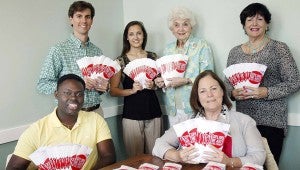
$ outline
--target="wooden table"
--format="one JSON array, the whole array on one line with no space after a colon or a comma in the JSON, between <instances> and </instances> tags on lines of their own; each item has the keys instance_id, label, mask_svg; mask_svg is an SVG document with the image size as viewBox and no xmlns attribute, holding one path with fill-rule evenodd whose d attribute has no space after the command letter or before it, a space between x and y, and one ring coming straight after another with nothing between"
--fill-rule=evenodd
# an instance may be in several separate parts
<instances>
[{"instance_id":1,"label":"wooden table","mask_svg":"<svg viewBox=\"0 0 300 170\"><path fill-rule=\"evenodd\" d=\"M169 161L160 159L160 158L148 154L145 154L137 156L127 159L128 160L123 160L114 164L105 167L99 170L111 170L117 168L118 168L122 165L126 165L134 168L138 168L141 164L146 163L150 163L159 166L161 170L165 162L171 162ZM200 170L204 168L206 164L182 164L181 162L182 168L182 170ZM231 168L227 167L225 168L231 170L229 169Z\"/></svg>"}]
</instances>

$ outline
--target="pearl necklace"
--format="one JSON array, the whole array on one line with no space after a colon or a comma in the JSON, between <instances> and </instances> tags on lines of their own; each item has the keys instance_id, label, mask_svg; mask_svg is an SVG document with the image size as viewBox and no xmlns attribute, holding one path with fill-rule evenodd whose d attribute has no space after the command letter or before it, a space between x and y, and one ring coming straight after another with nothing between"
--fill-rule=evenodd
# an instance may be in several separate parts
<instances>
[{"instance_id":1,"label":"pearl necklace","mask_svg":"<svg viewBox=\"0 0 300 170\"><path fill-rule=\"evenodd\" d=\"M176 51L176 53L181 54L185 54L185 49L183 48L178 48L177 46Z\"/></svg>"},{"instance_id":2,"label":"pearl necklace","mask_svg":"<svg viewBox=\"0 0 300 170\"><path fill-rule=\"evenodd\" d=\"M265 43L268 39L265 35L263 39L257 47L254 47L250 42L249 40L247 43L247 47L248 45L251 54L253 54L259 51L265 44Z\"/></svg>"}]
</instances>

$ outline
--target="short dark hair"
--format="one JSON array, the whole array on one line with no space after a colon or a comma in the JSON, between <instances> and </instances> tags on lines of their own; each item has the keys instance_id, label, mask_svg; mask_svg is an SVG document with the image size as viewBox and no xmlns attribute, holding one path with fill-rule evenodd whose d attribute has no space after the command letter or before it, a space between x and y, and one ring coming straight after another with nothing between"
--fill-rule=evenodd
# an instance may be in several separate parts
<instances>
[{"instance_id":1,"label":"short dark hair","mask_svg":"<svg viewBox=\"0 0 300 170\"><path fill-rule=\"evenodd\" d=\"M130 22L126 25L126 26L124 30L123 37L123 47L121 55L125 55L130 49L130 44L127 38L128 36L128 31L131 26L137 25L142 29L144 38L143 39L142 48L144 51L147 41L147 33L145 28L142 22L138 21L132 21Z\"/></svg>"},{"instance_id":2,"label":"short dark hair","mask_svg":"<svg viewBox=\"0 0 300 170\"><path fill-rule=\"evenodd\" d=\"M85 83L83 79L77 75L73 74L67 74L65 75L64 75L58 79L57 84L57 90L58 90L60 85L66 80L75 80L79 82L83 85L83 86L85 90Z\"/></svg>"},{"instance_id":3,"label":"short dark hair","mask_svg":"<svg viewBox=\"0 0 300 170\"><path fill-rule=\"evenodd\" d=\"M83 1L76 1L72 3L69 8L68 15L68 16L72 18L75 12L76 13L78 11L82 11L86 9L90 9L91 11L91 18L93 19L95 15L95 10L91 3Z\"/></svg>"},{"instance_id":4,"label":"short dark hair","mask_svg":"<svg viewBox=\"0 0 300 170\"><path fill-rule=\"evenodd\" d=\"M190 98L190 104L195 116L198 112L204 116L204 109L199 100L198 85L200 80L205 77L207 76L211 76L212 78L218 82L223 91L223 97L222 104L224 104L230 109L232 108L232 104L230 100L227 95L227 92L226 87L223 81L219 78L217 74L210 70L205 70L197 76L192 87Z\"/></svg>"},{"instance_id":5,"label":"short dark hair","mask_svg":"<svg viewBox=\"0 0 300 170\"><path fill-rule=\"evenodd\" d=\"M240 14L240 21L243 26L245 26L246 18L249 17L255 16L257 14L261 15L268 24L270 23L271 19L271 14L266 6L260 3L253 3L244 8Z\"/></svg>"}]
</instances>

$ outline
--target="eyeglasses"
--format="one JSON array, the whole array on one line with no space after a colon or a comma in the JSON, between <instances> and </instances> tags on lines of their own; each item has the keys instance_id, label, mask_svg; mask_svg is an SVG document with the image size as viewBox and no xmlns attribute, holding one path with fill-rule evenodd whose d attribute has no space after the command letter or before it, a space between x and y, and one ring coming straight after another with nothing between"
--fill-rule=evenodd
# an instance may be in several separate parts
<instances>
[{"instance_id":1,"label":"eyeglasses","mask_svg":"<svg viewBox=\"0 0 300 170\"><path fill-rule=\"evenodd\" d=\"M82 91L75 92L71 91L61 91L63 92L58 92L61 94L65 96L65 97L69 97L73 96L78 97L83 97L84 96L84 92Z\"/></svg>"}]
</instances>

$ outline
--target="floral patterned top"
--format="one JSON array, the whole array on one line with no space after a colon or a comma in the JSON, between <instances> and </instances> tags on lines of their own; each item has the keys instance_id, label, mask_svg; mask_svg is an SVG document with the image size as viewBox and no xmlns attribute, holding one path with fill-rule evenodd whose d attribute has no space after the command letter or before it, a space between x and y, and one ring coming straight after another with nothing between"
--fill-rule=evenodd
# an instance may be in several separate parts
<instances>
[{"instance_id":1,"label":"floral patterned top","mask_svg":"<svg viewBox=\"0 0 300 170\"><path fill-rule=\"evenodd\" d=\"M193 83L195 79L203 70L213 70L214 68L212 52L211 48L205 40L195 37L191 35L187 41L184 46L183 54L187 55L189 57L184 77L191 79ZM164 96L163 94L163 98L165 105L167 114L175 116L177 108L175 104L175 93L180 95L180 99L182 99L182 107L186 114L194 114L190 106L189 100L192 87L191 83L175 88L167 88ZM170 55L178 53L177 44L177 40L167 45L164 51L164 55Z\"/></svg>"}]
</instances>

